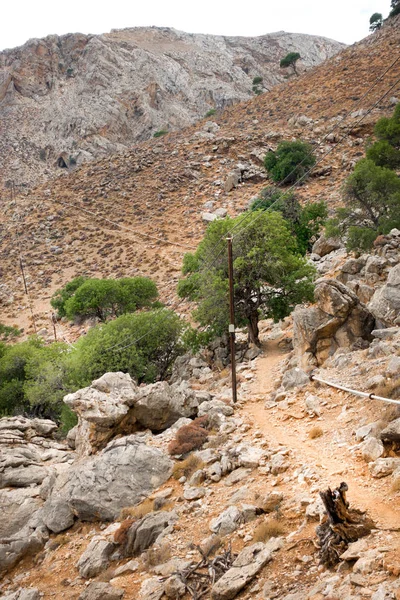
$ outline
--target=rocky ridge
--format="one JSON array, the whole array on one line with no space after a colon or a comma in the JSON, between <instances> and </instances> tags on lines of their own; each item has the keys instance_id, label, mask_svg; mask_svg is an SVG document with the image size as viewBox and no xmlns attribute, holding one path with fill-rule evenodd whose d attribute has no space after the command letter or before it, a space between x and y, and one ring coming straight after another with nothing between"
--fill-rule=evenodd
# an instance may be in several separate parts
<instances>
[{"instance_id":1,"label":"rocky ridge","mask_svg":"<svg viewBox=\"0 0 400 600\"><path fill-rule=\"evenodd\" d=\"M255 76L263 77L263 89L268 90L285 79L287 72L279 67L280 60L290 51L297 51L302 55L301 70L313 67L338 52L345 45L321 37L280 32L254 38L248 38L190 34L166 28L149 27L115 30L103 35L70 34L30 40L24 46L0 52L0 110L3 131L0 152L2 167L0 187L12 179L20 185L29 185L51 175L61 167L67 167L125 150L138 142L149 138L158 130L174 130L191 125L211 109L221 110L236 102L245 100L253 96L252 81Z\"/></svg>"}]
</instances>

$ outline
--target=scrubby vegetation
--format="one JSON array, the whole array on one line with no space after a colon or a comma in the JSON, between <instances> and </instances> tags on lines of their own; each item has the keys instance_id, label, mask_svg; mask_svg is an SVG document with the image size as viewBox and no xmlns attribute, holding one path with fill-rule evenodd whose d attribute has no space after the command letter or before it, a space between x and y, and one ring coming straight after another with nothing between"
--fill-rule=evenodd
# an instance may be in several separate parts
<instances>
[{"instance_id":1,"label":"scrubby vegetation","mask_svg":"<svg viewBox=\"0 0 400 600\"><path fill-rule=\"evenodd\" d=\"M378 235L388 233L391 229L400 227L400 179L394 170L400 163L400 104L398 104L392 117L380 119L376 124L375 131L378 141L367 149L367 157L360 160L356 165L354 171L346 181L343 190L343 195L345 206L337 210L336 216L328 221L326 230L327 236L339 236L346 239L346 245L349 250L369 250Z\"/></svg>"},{"instance_id":2,"label":"scrubby vegetation","mask_svg":"<svg viewBox=\"0 0 400 600\"><path fill-rule=\"evenodd\" d=\"M84 319L94 317L102 321L128 313L133 312L144 307L149 307L156 299L158 295L155 283L148 278L144 277L113 279L90 279L83 277L78 277L68 283L61 289L56 292L51 300L51 305L57 310L59 318L65 316L70 319L78 317Z\"/></svg>"},{"instance_id":3,"label":"scrubby vegetation","mask_svg":"<svg viewBox=\"0 0 400 600\"><path fill-rule=\"evenodd\" d=\"M229 317L228 298L228 268L226 252L220 252L210 265L210 256L215 256L215 247L220 248L222 238L226 237L230 231L234 230L233 254L235 277L234 295L236 322L238 326L248 326L249 339L258 345L258 321L261 316L274 318L278 320L288 315L296 304L313 299L313 280L314 269L299 255L296 240L292 235L289 226L280 213L261 211L250 212L246 220L241 216L234 219L229 218L215 221L209 225L203 240L194 254L185 254L182 273L187 277L179 282L178 293L181 297L186 297L198 303L198 307L194 314L197 321L216 336L227 330Z\"/></svg>"},{"instance_id":4,"label":"scrubby vegetation","mask_svg":"<svg viewBox=\"0 0 400 600\"><path fill-rule=\"evenodd\" d=\"M26 341L12 345L0 344L0 411L1 415L23 414L53 418L61 423L66 431L77 422L74 415L62 401L64 395L90 384L92 380L101 376L108 371L120 371L128 373L139 382L152 382L166 377L176 357L187 349L182 335L189 328L176 314L165 309L159 309L123 315L113 321L91 328L86 336L81 337L73 348L63 343L55 343L46 346L41 338L31 337Z\"/></svg>"},{"instance_id":5,"label":"scrubby vegetation","mask_svg":"<svg viewBox=\"0 0 400 600\"><path fill-rule=\"evenodd\" d=\"M266 154L264 160L264 165L270 177L275 182L286 184L291 184L305 177L308 171L316 162L311 145L301 140L284 141L279 144L275 152L271 151Z\"/></svg>"},{"instance_id":6,"label":"scrubby vegetation","mask_svg":"<svg viewBox=\"0 0 400 600\"><path fill-rule=\"evenodd\" d=\"M251 210L273 210L281 213L284 218L289 224L291 231L296 238L299 252L303 255L311 249L313 243L317 238L328 216L328 210L325 201L315 202L307 202L303 207L296 196L293 192L286 192L274 186L270 186L263 189L251 205Z\"/></svg>"},{"instance_id":7,"label":"scrubby vegetation","mask_svg":"<svg viewBox=\"0 0 400 600\"><path fill-rule=\"evenodd\" d=\"M204 416L193 420L192 424L185 425L178 429L174 440L172 440L168 446L168 452L172 455L179 455L186 454L194 450L201 448L203 444L207 441L209 433L207 430L208 422L208 416Z\"/></svg>"}]
</instances>

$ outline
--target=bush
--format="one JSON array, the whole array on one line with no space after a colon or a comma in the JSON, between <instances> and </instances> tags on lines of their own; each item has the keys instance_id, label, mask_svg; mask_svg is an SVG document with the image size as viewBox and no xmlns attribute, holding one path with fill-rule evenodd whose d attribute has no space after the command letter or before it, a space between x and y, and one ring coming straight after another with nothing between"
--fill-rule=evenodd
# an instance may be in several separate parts
<instances>
[{"instance_id":1,"label":"bush","mask_svg":"<svg viewBox=\"0 0 400 600\"><path fill-rule=\"evenodd\" d=\"M259 76L257 76L253 78L253 85L258 85L262 83L263 81L263 77Z\"/></svg>"},{"instance_id":2,"label":"bush","mask_svg":"<svg viewBox=\"0 0 400 600\"><path fill-rule=\"evenodd\" d=\"M381 140L376 142L371 146L367 150L366 157L371 160L377 165L382 167L386 167L390 169L396 169L400 164L400 151L391 145L387 140Z\"/></svg>"},{"instance_id":3,"label":"bush","mask_svg":"<svg viewBox=\"0 0 400 600\"><path fill-rule=\"evenodd\" d=\"M169 372L176 357L185 352L185 347L181 339L186 324L174 313L165 309L159 309L150 311L123 315L115 320L103 325L99 325L89 330L87 335L80 338L76 344L76 351L70 356L70 376L77 388L87 385L93 380L108 372L120 371L128 373L139 382L152 382L165 378Z\"/></svg>"},{"instance_id":4,"label":"bush","mask_svg":"<svg viewBox=\"0 0 400 600\"><path fill-rule=\"evenodd\" d=\"M156 132L153 135L154 138L158 138L163 136L169 133L168 130L160 130Z\"/></svg>"},{"instance_id":5,"label":"bush","mask_svg":"<svg viewBox=\"0 0 400 600\"><path fill-rule=\"evenodd\" d=\"M295 142L284 141L279 144L276 152L268 152L264 159L264 165L268 173L275 182L280 182L286 184L291 184L303 178L307 172L315 163L315 158L313 155L312 146L309 144L300 140L293 141Z\"/></svg>"},{"instance_id":6,"label":"bush","mask_svg":"<svg viewBox=\"0 0 400 600\"><path fill-rule=\"evenodd\" d=\"M272 520L262 522L255 530L253 536L253 542L264 542L264 543L273 537L279 537L285 533L285 528L281 522L276 519L270 519Z\"/></svg>"},{"instance_id":7,"label":"bush","mask_svg":"<svg viewBox=\"0 0 400 600\"><path fill-rule=\"evenodd\" d=\"M173 468L172 475L174 479L179 480L182 476L188 478L195 472L203 467L204 465L203 461L197 456L191 453L185 460L179 461L175 463Z\"/></svg>"},{"instance_id":8,"label":"bush","mask_svg":"<svg viewBox=\"0 0 400 600\"><path fill-rule=\"evenodd\" d=\"M104 321L108 318L131 312L150 305L157 297L158 293L155 283L146 277L123 278L119 279L89 279L78 277L70 282L63 288L55 293L51 301L52 306L57 309L59 317L66 316L71 320L77 317L86 318L97 317L100 321Z\"/></svg>"},{"instance_id":9,"label":"bush","mask_svg":"<svg viewBox=\"0 0 400 600\"><path fill-rule=\"evenodd\" d=\"M8 326L0 323L0 340L3 341L8 341L17 337L21 335L23 331L14 326Z\"/></svg>"},{"instance_id":10,"label":"bush","mask_svg":"<svg viewBox=\"0 0 400 600\"><path fill-rule=\"evenodd\" d=\"M75 278L69 282L62 288L60 290L56 291L50 301L51 306L57 311L59 317L61 318L66 316L66 312L65 305L68 300L72 297L78 288L86 282L88 278L83 276L80 276Z\"/></svg>"},{"instance_id":11,"label":"bush","mask_svg":"<svg viewBox=\"0 0 400 600\"><path fill-rule=\"evenodd\" d=\"M216 114L216 110L217 109L214 108L210 109L210 110L206 112L205 117L210 117Z\"/></svg>"},{"instance_id":12,"label":"bush","mask_svg":"<svg viewBox=\"0 0 400 600\"><path fill-rule=\"evenodd\" d=\"M196 419L190 424L182 426L177 432L175 440L172 440L168 446L168 452L172 455L186 454L196 449L198 449L208 440L208 432L206 428L208 421L208 417L202 417Z\"/></svg>"}]
</instances>

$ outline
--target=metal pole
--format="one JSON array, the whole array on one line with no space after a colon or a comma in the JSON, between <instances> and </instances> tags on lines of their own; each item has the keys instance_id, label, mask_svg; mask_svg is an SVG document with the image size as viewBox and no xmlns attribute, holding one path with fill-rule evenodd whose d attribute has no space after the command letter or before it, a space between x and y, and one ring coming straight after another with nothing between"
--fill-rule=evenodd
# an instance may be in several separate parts
<instances>
[{"instance_id":1,"label":"metal pole","mask_svg":"<svg viewBox=\"0 0 400 600\"><path fill-rule=\"evenodd\" d=\"M233 403L237 403L237 389L236 372L235 349L235 326L234 303L233 267L232 242L232 237L227 237L228 245L228 263L229 285L230 322L229 327L230 344L231 364L232 390L232 395Z\"/></svg>"}]
</instances>

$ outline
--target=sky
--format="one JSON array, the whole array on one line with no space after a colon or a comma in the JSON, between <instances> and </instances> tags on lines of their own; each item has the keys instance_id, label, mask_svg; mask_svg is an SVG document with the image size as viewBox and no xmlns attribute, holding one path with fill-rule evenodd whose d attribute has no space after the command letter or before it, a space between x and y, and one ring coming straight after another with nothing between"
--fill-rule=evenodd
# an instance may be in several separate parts
<instances>
[{"instance_id":1,"label":"sky","mask_svg":"<svg viewBox=\"0 0 400 600\"><path fill-rule=\"evenodd\" d=\"M204 0L198 1L176 0L67 0L63 2L52 0L3 0L0 23L0 50L24 44L28 39L44 37L51 34L82 33L104 33L114 29L142 26L172 27L191 33L203 33L223 35L256 36L278 31L313 34L328 37L351 45L369 34L369 17L376 12L382 13L384 18L389 14L390 0Z\"/></svg>"}]
</instances>

